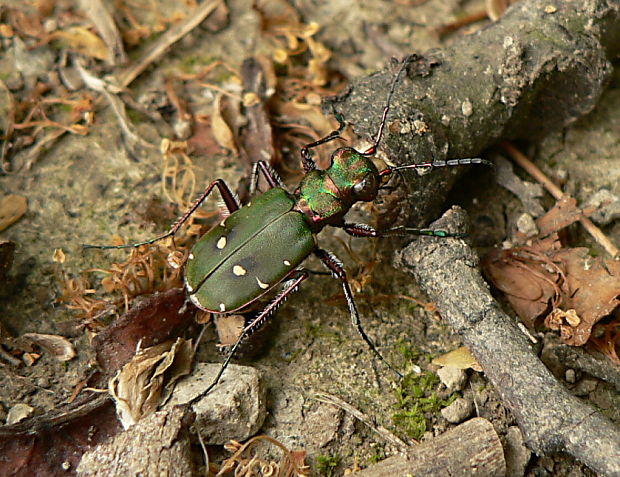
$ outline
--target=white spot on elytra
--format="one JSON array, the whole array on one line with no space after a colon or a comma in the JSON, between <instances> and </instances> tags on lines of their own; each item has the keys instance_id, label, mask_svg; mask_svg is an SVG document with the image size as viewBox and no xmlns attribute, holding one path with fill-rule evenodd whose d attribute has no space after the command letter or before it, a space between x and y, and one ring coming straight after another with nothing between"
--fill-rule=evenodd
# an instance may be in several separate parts
<instances>
[{"instance_id":1,"label":"white spot on elytra","mask_svg":"<svg viewBox=\"0 0 620 477\"><path fill-rule=\"evenodd\" d=\"M284 265L289 266L292 264L287 260L285 260L283 261Z\"/></svg>"},{"instance_id":2,"label":"white spot on elytra","mask_svg":"<svg viewBox=\"0 0 620 477\"><path fill-rule=\"evenodd\" d=\"M221 312L225 312L226 311L226 307L224 303L221 303L219 307L219 308Z\"/></svg>"},{"instance_id":3,"label":"white spot on elytra","mask_svg":"<svg viewBox=\"0 0 620 477\"><path fill-rule=\"evenodd\" d=\"M252 203L253 202L248 202L247 207L251 207Z\"/></svg>"},{"instance_id":4,"label":"white spot on elytra","mask_svg":"<svg viewBox=\"0 0 620 477\"><path fill-rule=\"evenodd\" d=\"M256 280L258 284L261 289L265 289L269 288L269 285L265 283L264 283L257 277L256 276Z\"/></svg>"},{"instance_id":5,"label":"white spot on elytra","mask_svg":"<svg viewBox=\"0 0 620 477\"><path fill-rule=\"evenodd\" d=\"M190 283L186 283L186 287L189 293L191 294L193 291L193 287L190 287L192 286L188 284Z\"/></svg>"},{"instance_id":6,"label":"white spot on elytra","mask_svg":"<svg viewBox=\"0 0 620 477\"><path fill-rule=\"evenodd\" d=\"M246 274L248 272L243 267L239 265L235 265L233 268L233 274L237 276L242 276Z\"/></svg>"},{"instance_id":7,"label":"white spot on elytra","mask_svg":"<svg viewBox=\"0 0 620 477\"><path fill-rule=\"evenodd\" d=\"M204 309L204 308L196 296L197 295L190 294L189 297L193 304L200 309Z\"/></svg>"},{"instance_id":8,"label":"white spot on elytra","mask_svg":"<svg viewBox=\"0 0 620 477\"><path fill-rule=\"evenodd\" d=\"M227 240L225 236L221 236L216 245L218 249L222 249L226 246Z\"/></svg>"},{"instance_id":9,"label":"white spot on elytra","mask_svg":"<svg viewBox=\"0 0 620 477\"><path fill-rule=\"evenodd\" d=\"M190 253L188 257L188 260L193 260L195 258L193 253Z\"/></svg>"}]
</instances>

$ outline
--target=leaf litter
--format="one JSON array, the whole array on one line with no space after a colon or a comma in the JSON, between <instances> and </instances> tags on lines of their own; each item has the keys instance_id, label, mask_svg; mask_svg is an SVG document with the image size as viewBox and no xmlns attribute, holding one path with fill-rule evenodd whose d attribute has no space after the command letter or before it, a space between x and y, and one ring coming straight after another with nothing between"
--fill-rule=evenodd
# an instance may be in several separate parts
<instances>
[{"instance_id":1,"label":"leaf litter","mask_svg":"<svg viewBox=\"0 0 620 477\"><path fill-rule=\"evenodd\" d=\"M574 223L587 221L586 217L597 210L593 207L579 210L575 199L555 190L551 192L558 198L554 207L535 221L537 234L529 237L517 230L513 241L504 250L496 249L489 252L483 260L483 269L494 286L503 293L521 320L532 330L543 323L549 329L558 330L563 343L573 346L583 346L589 342L619 364L616 346L620 340L620 321L617 310L620 300L620 260L592 255L587 247L565 247L560 238L563 229ZM543 175L538 169L535 174ZM535 168L530 162L529 169ZM541 182L546 186L545 178Z\"/></svg>"}]
</instances>

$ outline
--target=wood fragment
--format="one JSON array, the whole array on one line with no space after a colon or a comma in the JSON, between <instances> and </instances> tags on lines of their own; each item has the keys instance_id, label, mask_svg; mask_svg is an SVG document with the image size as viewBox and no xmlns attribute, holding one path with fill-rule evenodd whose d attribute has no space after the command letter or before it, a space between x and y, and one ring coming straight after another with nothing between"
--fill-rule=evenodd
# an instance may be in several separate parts
<instances>
[{"instance_id":1,"label":"wood fragment","mask_svg":"<svg viewBox=\"0 0 620 477\"><path fill-rule=\"evenodd\" d=\"M474 418L435 438L415 446L409 448L404 455L393 456L355 474L360 477L382 477L388 475L400 476L409 475L416 475L428 477L460 476L493 477L506 474L506 467L503 448L497 434L492 425L488 420L481 418Z\"/></svg>"},{"instance_id":2,"label":"wood fragment","mask_svg":"<svg viewBox=\"0 0 620 477\"><path fill-rule=\"evenodd\" d=\"M463 240L428 238L424 241L418 240L399 253L396 263L413 274L418 283L437 307L442 317L458 334L477 359L507 408L511 410L524 435L527 444L538 456L563 451L570 454L601 475L620 475L620 429L590 405L574 396L557 380L534 353L526 336L522 334L511 317L505 314L493 298L477 267L478 257ZM453 208L430 226L451 231L464 229L465 216L461 209Z\"/></svg>"}]
</instances>

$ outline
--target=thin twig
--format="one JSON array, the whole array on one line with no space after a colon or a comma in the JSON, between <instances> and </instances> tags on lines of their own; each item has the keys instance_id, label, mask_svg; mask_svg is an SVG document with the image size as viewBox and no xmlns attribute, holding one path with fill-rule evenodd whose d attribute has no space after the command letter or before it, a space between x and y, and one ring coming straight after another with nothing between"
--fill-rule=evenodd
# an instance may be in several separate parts
<instances>
[{"instance_id":1,"label":"thin twig","mask_svg":"<svg viewBox=\"0 0 620 477\"><path fill-rule=\"evenodd\" d=\"M181 39L187 34L203 22L222 2L222 0L211 0L198 5L195 10L185 17L183 21L169 29L161 36L157 40L138 60L123 71L118 76L120 85L127 87L152 63L161 58L167 51L169 47Z\"/></svg>"},{"instance_id":2,"label":"thin twig","mask_svg":"<svg viewBox=\"0 0 620 477\"><path fill-rule=\"evenodd\" d=\"M371 418L346 402L330 394L320 392L314 395L316 400L333 405L342 409L355 417L380 435L386 440L396 446L401 451L405 451L412 447L406 443L381 425L377 425Z\"/></svg>"},{"instance_id":3,"label":"thin twig","mask_svg":"<svg viewBox=\"0 0 620 477\"><path fill-rule=\"evenodd\" d=\"M557 186L546 175L512 144L506 141L502 141L501 145L514 161L518 164L536 180L557 200L568 196ZM584 216L582 216L579 221L587 232L614 258L620 257L620 251L611 241L591 220Z\"/></svg>"}]
</instances>

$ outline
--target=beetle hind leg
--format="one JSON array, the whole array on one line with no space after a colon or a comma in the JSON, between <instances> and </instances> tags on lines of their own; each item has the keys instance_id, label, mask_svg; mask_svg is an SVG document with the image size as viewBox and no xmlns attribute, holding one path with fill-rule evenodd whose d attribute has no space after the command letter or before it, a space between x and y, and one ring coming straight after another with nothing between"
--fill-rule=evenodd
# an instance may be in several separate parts
<instances>
[{"instance_id":1,"label":"beetle hind leg","mask_svg":"<svg viewBox=\"0 0 620 477\"><path fill-rule=\"evenodd\" d=\"M298 274L297 273L285 282L285 286L283 290L277 294L275 298L252 320L245 326L234 344L230 348L226 357L218 373L211 384L207 387L208 388L192 401L195 401L209 393L218 383L229 364L243 341L250 335L258 330L275 311L278 307L284 303L290 294L294 292L304 280L308 278L309 274L303 271Z\"/></svg>"}]
</instances>

